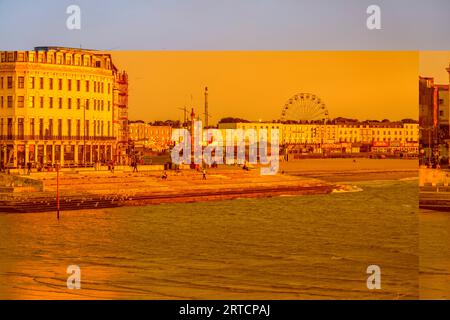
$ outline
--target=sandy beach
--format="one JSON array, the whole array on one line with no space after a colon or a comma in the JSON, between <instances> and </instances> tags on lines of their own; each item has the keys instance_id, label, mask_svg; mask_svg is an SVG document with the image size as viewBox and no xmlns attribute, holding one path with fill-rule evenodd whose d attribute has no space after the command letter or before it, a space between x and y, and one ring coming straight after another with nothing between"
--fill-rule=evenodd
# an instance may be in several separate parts
<instances>
[{"instance_id":1,"label":"sandy beach","mask_svg":"<svg viewBox=\"0 0 450 320\"><path fill-rule=\"evenodd\" d=\"M388 159L372 159L358 158L356 159L306 159L288 162L284 162L280 164L280 171L284 171L285 174L295 175L314 178L329 182L339 183L362 181L385 180L395 180L413 178L418 178L418 160Z\"/></svg>"}]
</instances>

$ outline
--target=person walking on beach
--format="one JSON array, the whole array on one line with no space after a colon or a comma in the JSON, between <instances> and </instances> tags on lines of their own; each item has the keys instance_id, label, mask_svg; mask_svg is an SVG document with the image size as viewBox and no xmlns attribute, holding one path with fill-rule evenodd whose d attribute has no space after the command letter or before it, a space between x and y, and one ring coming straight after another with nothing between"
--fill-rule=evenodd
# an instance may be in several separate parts
<instances>
[{"instance_id":1,"label":"person walking on beach","mask_svg":"<svg viewBox=\"0 0 450 320\"><path fill-rule=\"evenodd\" d=\"M136 172L137 174L138 170L137 165L137 161L135 160L134 159L132 164L133 166L133 173Z\"/></svg>"},{"instance_id":2,"label":"person walking on beach","mask_svg":"<svg viewBox=\"0 0 450 320\"><path fill-rule=\"evenodd\" d=\"M27 175L30 175L31 173L32 167L32 163L29 161L27 164L28 172L27 170Z\"/></svg>"}]
</instances>

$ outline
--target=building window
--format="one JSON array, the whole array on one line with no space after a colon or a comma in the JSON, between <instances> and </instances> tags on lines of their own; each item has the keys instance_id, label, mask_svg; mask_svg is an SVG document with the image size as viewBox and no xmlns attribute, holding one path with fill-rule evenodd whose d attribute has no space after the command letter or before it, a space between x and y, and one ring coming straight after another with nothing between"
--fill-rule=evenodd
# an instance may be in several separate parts
<instances>
[{"instance_id":1,"label":"building window","mask_svg":"<svg viewBox=\"0 0 450 320\"><path fill-rule=\"evenodd\" d=\"M86 99L85 104L86 111L87 110L89 110L89 99Z\"/></svg>"},{"instance_id":2,"label":"building window","mask_svg":"<svg viewBox=\"0 0 450 320\"><path fill-rule=\"evenodd\" d=\"M44 106L44 97L40 97L40 108L43 108Z\"/></svg>"},{"instance_id":3,"label":"building window","mask_svg":"<svg viewBox=\"0 0 450 320\"><path fill-rule=\"evenodd\" d=\"M8 118L7 123L7 132L8 140L11 140L12 138L13 133L13 129L12 118Z\"/></svg>"},{"instance_id":4,"label":"building window","mask_svg":"<svg viewBox=\"0 0 450 320\"><path fill-rule=\"evenodd\" d=\"M69 138L71 138L72 133L71 130L72 132L71 128L72 130L71 126L72 122L71 119L68 119L67 122L67 126L68 126L67 130Z\"/></svg>"},{"instance_id":5,"label":"building window","mask_svg":"<svg viewBox=\"0 0 450 320\"><path fill-rule=\"evenodd\" d=\"M86 92L89 92L89 80L86 80Z\"/></svg>"},{"instance_id":6,"label":"building window","mask_svg":"<svg viewBox=\"0 0 450 320\"><path fill-rule=\"evenodd\" d=\"M18 139L22 140L23 138L24 140L24 119L22 118L18 118Z\"/></svg>"},{"instance_id":7,"label":"building window","mask_svg":"<svg viewBox=\"0 0 450 320\"><path fill-rule=\"evenodd\" d=\"M18 97L17 104L18 104L17 107L20 108L24 108L24 96L18 96L17 99Z\"/></svg>"},{"instance_id":8,"label":"building window","mask_svg":"<svg viewBox=\"0 0 450 320\"><path fill-rule=\"evenodd\" d=\"M101 100L101 111L104 111L104 102L105 101Z\"/></svg>"},{"instance_id":9,"label":"building window","mask_svg":"<svg viewBox=\"0 0 450 320\"><path fill-rule=\"evenodd\" d=\"M77 98L77 109L80 109L81 107L81 102L80 98Z\"/></svg>"},{"instance_id":10,"label":"building window","mask_svg":"<svg viewBox=\"0 0 450 320\"><path fill-rule=\"evenodd\" d=\"M108 101L108 111L110 111L110 101Z\"/></svg>"},{"instance_id":11,"label":"building window","mask_svg":"<svg viewBox=\"0 0 450 320\"><path fill-rule=\"evenodd\" d=\"M32 138L33 139L34 139L35 133L35 120L36 119L32 118L30 120L30 135Z\"/></svg>"},{"instance_id":12,"label":"building window","mask_svg":"<svg viewBox=\"0 0 450 320\"><path fill-rule=\"evenodd\" d=\"M3 81L3 77L0 77L0 89L4 89Z\"/></svg>"},{"instance_id":13,"label":"building window","mask_svg":"<svg viewBox=\"0 0 450 320\"><path fill-rule=\"evenodd\" d=\"M42 76L40 79L40 89L44 89L44 79Z\"/></svg>"},{"instance_id":14,"label":"building window","mask_svg":"<svg viewBox=\"0 0 450 320\"><path fill-rule=\"evenodd\" d=\"M30 108L34 108L35 106L35 98L34 96L30 96L29 99L29 106Z\"/></svg>"},{"instance_id":15,"label":"building window","mask_svg":"<svg viewBox=\"0 0 450 320\"><path fill-rule=\"evenodd\" d=\"M35 89L35 79L34 77L30 77L30 89Z\"/></svg>"},{"instance_id":16,"label":"building window","mask_svg":"<svg viewBox=\"0 0 450 320\"><path fill-rule=\"evenodd\" d=\"M2 109L4 106L4 98L2 95L0 98L0 105Z\"/></svg>"},{"instance_id":17,"label":"building window","mask_svg":"<svg viewBox=\"0 0 450 320\"><path fill-rule=\"evenodd\" d=\"M42 140L44 136L44 121L41 117L41 119L39 119L39 139L41 139Z\"/></svg>"},{"instance_id":18,"label":"building window","mask_svg":"<svg viewBox=\"0 0 450 320\"><path fill-rule=\"evenodd\" d=\"M61 109L62 109L63 105L63 100L61 97L57 100L59 100L58 103L58 108Z\"/></svg>"},{"instance_id":19,"label":"building window","mask_svg":"<svg viewBox=\"0 0 450 320\"><path fill-rule=\"evenodd\" d=\"M79 92L81 88L81 81L79 80L77 80L77 91Z\"/></svg>"},{"instance_id":20,"label":"building window","mask_svg":"<svg viewBox=\"0 0 450 320\"><path fill-rule=\"evenodd\" d=\"M48 131L47 136L53 136L53 119L49 119Z\"/></svg>"},{"instance_id":21,"label":"building window","mask_svg":"<svg viewBox=\"0 0 450 320\"><path fill-rule=\"evenodd\" d=\"M49 108L52 109L53 107L53 97L49 97Z\"/></svg>"},{"instance_id":22,"label":"building window","mask_svg":"<svg viewBox=\"0 0 450 320\"><path fill-rule=\"evenodd\" d=\"M61 139L62 137L62 119L58 119L58 138Z\"/></svg>"},{"instance_id":23,"label":"building window","mask_svg":"<svg viewBox=\"0 0 450 320\"><path fill-rule=\"evenodd\" d=\"M63 80L62 79L58 79L58 90L62 90L63 84Z\"/></svg>"},{"instance_id":24,"label":"building window","mask_svg":"<svg viewBox=\"0 0 450 320\"><path fill-rule=\"evenodd\" d=\"M24 87L24 78L23 76L19 76L18 79L18 87L19 89L23 89Z\"/></svg>"},{"instance_id":25,"label":"building window","mask_svg":"<svg viewBox=\"0 0 450 320\"><path fill-rule=\"evenodd\" d=\"M70 79L68 79L68 91L71 91L72 89L72 80Z\"/></svg>"},{"instance_id":26,"label":"building window","mask_svg":"<svg viewBox=\"0 0 450 320\"><path fill-rule=\"evenodd\" d=\"M78 118L76 126L76 133L77 139L80 139L81 128L80 125L80 121Z\"/></svg>"},{"instance_id":27,"label":"building window","mask_svg":"<svg viewBox=\"0 0 450 320\"><path fill-rule=\"evenodd\" d=\"M108 94L110 94L110 93L111 89L110 91L111 87L110 83L108 83Z\"/></svg>"},{"instance_id":28,"label":"building window","mask_svg":"<svg viewBox=\"0 0 450 320\"><path fill-rule=\"evenodd\" d=\"M49 89L52 90L53 90L53 78L49 78Z\"/></svg>"},{"instance_id":29,"label":"building window","mask_svg":"<svg viewBox=\"0 0 450 320\"><path fill-rule=\"evenodd\" d=\"M71 109L72 107L72 99L70 98L68 98L68 109Z\"/></svg>"}]
</instances>

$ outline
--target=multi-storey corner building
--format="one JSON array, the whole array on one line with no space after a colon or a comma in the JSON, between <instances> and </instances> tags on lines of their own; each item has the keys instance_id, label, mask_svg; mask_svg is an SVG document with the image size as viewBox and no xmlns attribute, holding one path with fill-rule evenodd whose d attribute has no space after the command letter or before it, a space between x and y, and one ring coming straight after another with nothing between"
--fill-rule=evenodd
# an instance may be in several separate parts
<instances>
[{"instance_id":1,"label":"multi-storey corner building","mask_svg":"<svg viewBox=\"0 0 450 320\"><path fill-rule=\"evenodd\" d=\"M118 132L120 125L120 112L114 113L115 108L124 110L127 103L117 99L124 86L117 88L118 84L124 75L119 74L113 63L110 55L98 51L55 47L38 47L31 51L14 51L0 52L0 158L3 165L22 166L29 162L45 165L58 163L62 165L75 164L84 164L114 159L117 138L124 139Z\"/></svg>"},{"instance_id":2,"label":"multi-storey corner building","mask_svg":"<svg viewBox=\"0 0 450 320\"><path fill-rule=\"evenodd\" d=\"M449 153L450 133L449 100L449 86L435 83L433 77L419 77L419 111L420 135L420 142L424 149L423 160L426 159L430 160L436 157L436 161L440 157L448 157ZM450 71L450 68L446 70Z\"/></svg>"},{"instance_id":3,"label":"multi-storey corner building","mask_svg":"<svg viewBox=\"0 0 450 320\"><path fill-rule=\"evenodd\" d=\"M439 143L443 143L447 142L450 138L450 133L449 100L449 85L435 85L435 90L437 90L435 103L437 104L438 114L437 113L439 130L438 131L438 137Z\"/></svg>"},{"instance_id":4,"label":"multi-storey corner building","mask_svg":"<svg viewBox=\"0 0 450 320\"><path fill-rule=\"evenodd\" d=\"M435 96L434 79L429 77L419 77L419 124L421 129L420 134L420 143L424 146L430 148L437 143L438 132L437 127L438 129L438 112L435 103Z\"/></svg>"}]
</instances>

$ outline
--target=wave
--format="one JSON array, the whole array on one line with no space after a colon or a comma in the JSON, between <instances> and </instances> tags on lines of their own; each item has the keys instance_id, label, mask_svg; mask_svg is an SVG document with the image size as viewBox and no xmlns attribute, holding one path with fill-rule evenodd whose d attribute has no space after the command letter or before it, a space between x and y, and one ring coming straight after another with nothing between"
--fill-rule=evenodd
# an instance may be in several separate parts
<instances>
[{"instance_id":1,"label":"wave","mask_svg":"<svg viewBox=\"0 0 450 320\"><path fill-rule=\"evenodd\" d=\"M415 177L410 177L398 179L400 181L414 181L419 179L419 177L417 176Z\"/></svg>"},{"instance_id":2,"label":"wave","mask_svg":"<svg viewBox=\"0 0 450 320\"><path fill-rule=\"evenodd\" d=\"M332 192L333 193L343 193L356 192L360 192L364 190L360 187L355 185L339 185L338 187L333 189Z\"/></svg>"}]
</instances>

